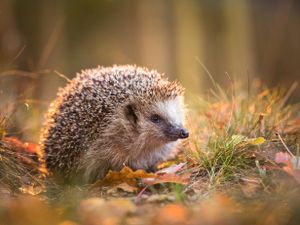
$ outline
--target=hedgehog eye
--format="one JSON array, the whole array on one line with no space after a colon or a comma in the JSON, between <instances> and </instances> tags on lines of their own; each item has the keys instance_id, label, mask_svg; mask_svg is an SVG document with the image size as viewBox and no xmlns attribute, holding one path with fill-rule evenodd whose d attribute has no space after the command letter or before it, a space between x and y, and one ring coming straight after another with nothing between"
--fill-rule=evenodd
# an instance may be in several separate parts
<instances>
[{"instance_id":1,"label":"hedgehog eye","mask_svg":"<svg viewBox=\"0 0 300 225\"><path fill-rule=\"evenodd\" d=\"M155 114L151 116L150 120L154 123L159 123L163 120L162 119L159 115Z\"/></svg>"}]
</instances>

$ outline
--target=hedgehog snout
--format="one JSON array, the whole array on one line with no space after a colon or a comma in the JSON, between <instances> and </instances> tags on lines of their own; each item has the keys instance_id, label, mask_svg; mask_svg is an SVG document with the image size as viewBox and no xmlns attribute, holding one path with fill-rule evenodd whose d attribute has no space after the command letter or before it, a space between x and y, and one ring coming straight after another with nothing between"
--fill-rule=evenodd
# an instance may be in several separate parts
<instances>
[{"instance_id":1,"label":"hedgehog snout","mask_svg":"<svg viewBox=\"0 0 300 225\"><path fill-rule=\"evenodd\" d=\"M188 138L189 134L188 130L182 126L180 125L170 125L165 129L164 133L168 140L175 141L179 139L183 139Z\"/></svg>"}]
</instances>

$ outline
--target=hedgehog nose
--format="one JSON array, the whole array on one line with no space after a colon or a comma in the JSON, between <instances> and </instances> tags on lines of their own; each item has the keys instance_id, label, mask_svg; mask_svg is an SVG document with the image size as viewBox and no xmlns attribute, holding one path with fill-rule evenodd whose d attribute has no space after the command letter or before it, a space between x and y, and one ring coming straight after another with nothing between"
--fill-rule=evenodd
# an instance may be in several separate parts
<instances>
[{"instance_id":1,"label":"hedgehog nose","mask_svg":"<svg viewBox=\"0 0 300 225\"><path fill-rule=\"evenodd\" d=\"M189 133L186 129L182 128L180 131L180 138L184 139L189 137Z\"/></svg>"}]
</instances>

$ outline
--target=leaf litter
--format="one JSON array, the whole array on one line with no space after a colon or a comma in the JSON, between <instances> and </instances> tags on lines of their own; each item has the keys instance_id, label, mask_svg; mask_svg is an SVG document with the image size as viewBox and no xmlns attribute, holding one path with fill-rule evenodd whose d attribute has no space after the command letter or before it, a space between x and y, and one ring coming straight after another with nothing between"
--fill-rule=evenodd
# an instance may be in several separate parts
<instances>
[{"instance_id":1,"label":"leaf litter","mask_svg":"<svg viewBox=\"0 0 300 225\"><path fill-rule=\"evenodd\" d=\"M22 151L10 151L16 160L26 161L25 165L35 166L34 175L40 174L36 184L25 182L22 173L10 179L20 178L18 182L14 182L14 187L18 187L17 192L0 185L0 225L4 220L11 224L58 224L62 225L91 224L246 224L288 224L299 212L300 205L299 186L300 182L299 161L299 119L294 112L298 109L290 105L284 106L280 104L282 91L276 90L266 90L255 96L246 105L244 100L236 100L232 102L222 99L217 102L207 103L205 108L199 106L200 112L195 112L193 124L192 135L187 145L183 146L183 157L157 165L159 170L155 173L148 173L142 170L134 171L126 166L120 171L109 171L105 178L88 187L90 192L69 208L66 202L54 203L49 204L45 193L44 178L48 176L43 165L37 165L28 154L39 157L38 146L30 143L23 143L16 139L7 139L5 129L0 128L1 145L0 152L0 166L4 165L8 150L7 146L18 146ZM17 198L5 197L15 194ZM95 197L95 191L102 194ZM102 193L101 188L107 190ZM25 152L26 158L22 158Z\"/></svg>"}]
</instances>

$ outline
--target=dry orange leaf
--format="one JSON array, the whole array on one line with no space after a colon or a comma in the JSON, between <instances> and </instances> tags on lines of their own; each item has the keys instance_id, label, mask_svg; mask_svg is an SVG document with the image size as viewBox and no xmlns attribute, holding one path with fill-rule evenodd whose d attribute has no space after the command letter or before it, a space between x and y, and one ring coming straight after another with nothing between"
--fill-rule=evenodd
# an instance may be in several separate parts
<instances>
[{"instance_id":1,"label":"dry orange leaf","mask_svg":"<svg viewBox=\"0 0 300 225\"><path fill-rule=\"evenodd\" d=\"M146 178L142 179L143 182L148 185L152 185L164 183L176 183L186 185L188 184L191 174L184 174L180 175L174 174L164 174L154 178Z\"/></svg>"},{"instance_id":2,"label":"dry orange leaf","mask_svg":"<svg viewBox=\"0 0 300 225\"><path fill-rule=\"evenodd\" d=\"M106 192L109 194L117 194L119 191L120 190L130 193L133 193L138 191L138 188L134 186L128 184L124 182L121 183L113 185L113 187L109 188L110 189Z\"/></svg>"},{"instance_id":3,"label":"dry orange leaf","mask_svg":"<svg viewBox=\"0 0 300 225\"><path fill-rule=\"evenodd\" d=\"M5 137L4 140L7 143L14 146L14 149L18 151L24 151L28 153L34 154L35 153L40 156L41 155L41 151L39 147L39 145L32 143L26 142L24 143L18 139L14 137Z\"/></svg>"},{"instance_id":4,"label":"dry orange leaf","mask_svg":"<svg viewBox=\"0 0 300 225\"><path fill-rule=\"evenodd\" d=\"M175 164L167 168L160 170L156 173L148 173L141 169L134 171L130 168L126 166L119 172L113 171L109 171L107 175L101 180L96 182L92 187L92 188L104 186L110 186L109 193L112 194L116 193L120 190L131 193L138 191L137 185L140 180L147 185L152 185L164 183L176 183L185 185L188 184L189 180L191 174L187 174L177 175L176 172L180 170L187 163L181 163L179 164Z\"/></svg>"},{"instance_id":5,"label":"dry orange leaf","mask_svg":"<svg viewBox=\"0 0 300 225\"><path fill-rule=\"evenodd\" d=\"M175 173L177 172L183 168L186 164L187 163L181 163L177 164L174 164L169 167L162 169L156 172L157 177L151 178L143 178L142 180L145 184L150 185L158 184L163 183L177 183L185 185L188 184L191 174L189 173L178 175Z\"/></svg>"},{"instance_id":6,"label":"dry orange leaf","mask_svg":"<svg viewBox=\"0 0 300 225\"><path fill-rule=\"evenodd\" d=\"M118 185L121 183L126 183L134 187L136 187L138 183L138 180L144 178L154 178L158 175L152 173L148 173L143 170L138 170L134 171L130 168L126 166L125 165L122 170L118 172L110 170L106 176L101 180L97 182L93 185L93 187L98 186L106 186L104 185L114 186L114 184L117 188L119 187L115 185ZM128 187L127 189L124 191L128 191ZM135 191L135 189L132 190Z\"/></svg>"},{"instance_id":7,"label":"dry orange leaf","mask_svg":"<svg viewBox=\"0 0 300 225\"><path fill-rule=\"evenodd\" d=\"M38 151L38 145L32 143L26 142L22 145L24 146L26 151L30 153L37 153Z\"/></svg>"}]
</instances>

